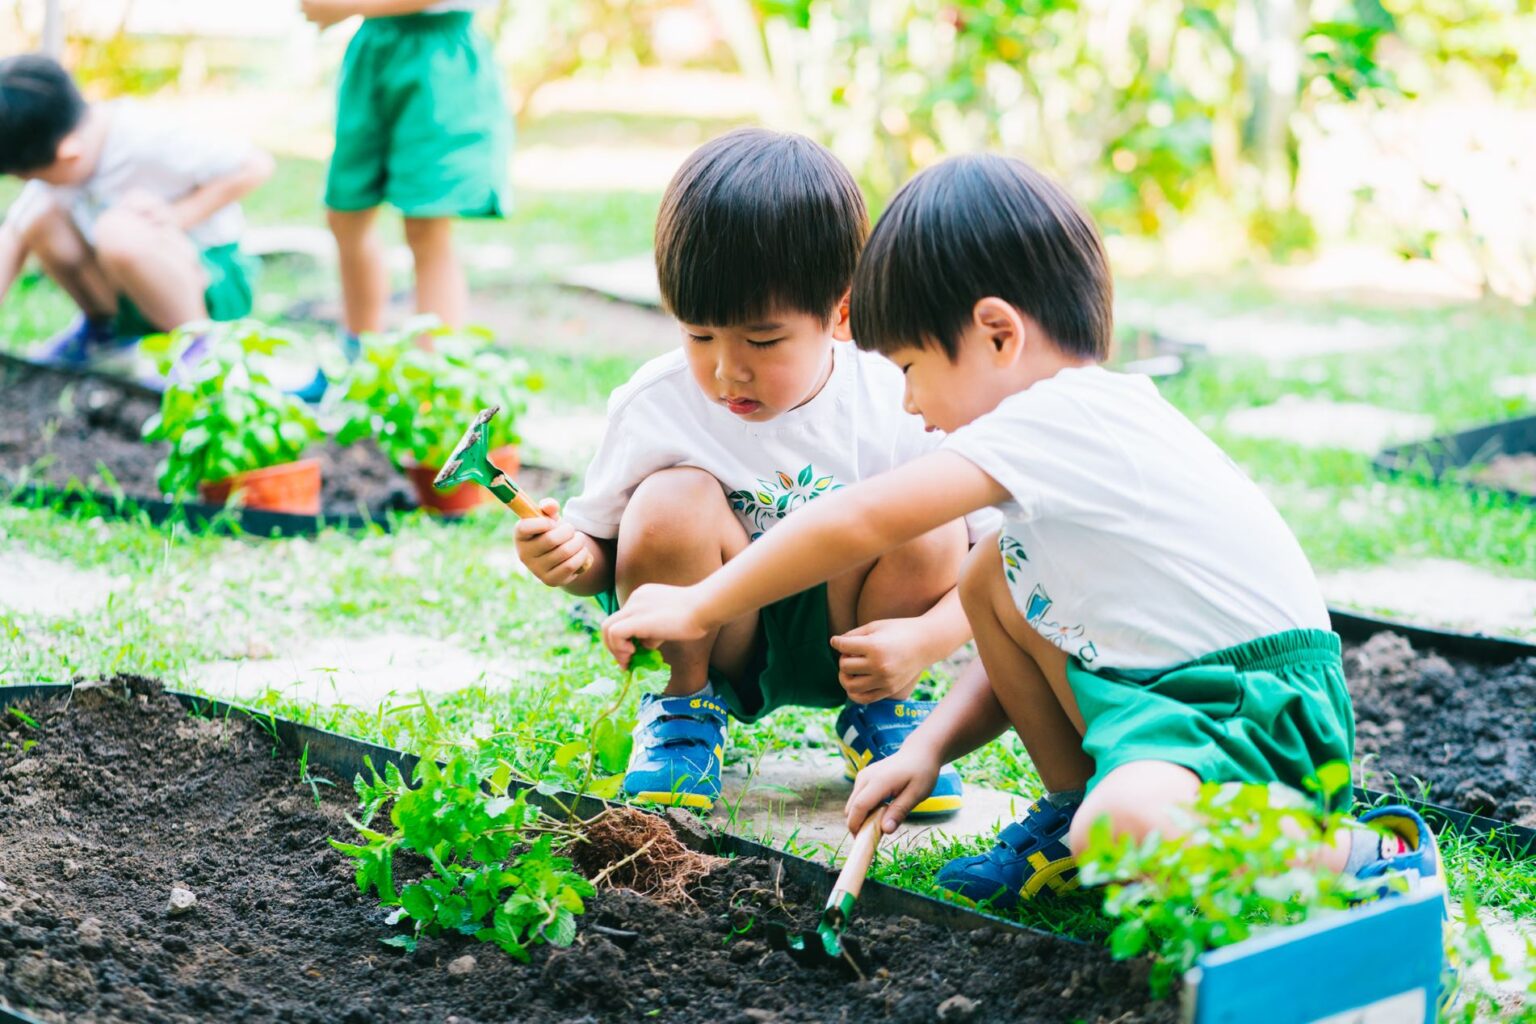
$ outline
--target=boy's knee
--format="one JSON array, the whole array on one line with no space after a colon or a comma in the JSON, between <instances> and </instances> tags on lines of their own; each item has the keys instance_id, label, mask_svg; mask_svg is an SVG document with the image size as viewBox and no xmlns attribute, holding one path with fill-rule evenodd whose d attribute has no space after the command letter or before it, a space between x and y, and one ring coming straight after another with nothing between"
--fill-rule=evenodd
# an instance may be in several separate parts
<instances>
[{"instance_id":1,"label":"boy's knee","mask_svg":"<svg viewBox=\"0 0 1536 1024\"><path fill-rule=\"evenodd\" d=\"M625 507L619 530L621 561L633 561L637 555L646 559L664 558L703 546L716 546L720 543L717 526L728 518L734 520L720 483L710 473L691 467L675 467L654 473L642 481Z\"/></svg>"},{"instance_id":2,"label":"boy's knee","mask_svg":"<svg viewBox=\"0 0 1536 1024\"><path fill-rule=\"evenodd\" d=\"M29 249L36 251L42 251L50 248L49 242L57 231L70 226L69 214L53 197L43 197L19 236Z\"/></svg>"},{"instance_id":3,"label":"boy's knee","mask_svg":"<svg viewBox=\"0 0 1536 1024\"><path fill-rule=\"evenodd\" d=\"M993 532L978 541L966 557L960 571L959 591L963 607L969 612L975 608L990 607L996 582L1003 577L1002 561L998 543L998 532Z\"/></svg>"},{"instance_id":4,"label":"boy's knee","mask_svg":"<svg viewBox=\"0 0 1536 1024\"><path fill-rule=\"evenodd\" d=\"M446 218L405 218L403 222L405 238L408 246L413 248L443 243L451 238L452 221Z\"/></svg>"},{"instance_id":5,"label":"boy's knee","mask_svg":"<svg viewBox=\"0 0 1536 1024\"><path fill-rule=\"evenodd\" d=\"M148 219L140 214L125 210L111 209L102 214L94 225L94 248L98 258L104 265L124 265L138 260L153 242L153 238L158 232Z\"/></svg>"},{"instance_id":6,"label":"boy's knee","mask_svg":"<svg viewBox=\"0 0 1536 1024\"><path fill-rule=\"evenodd\" d=\"M1097 822L1107 820L1112 835L1139 841L1155 831L1168 838L1186 831L1179 815L1182 809L1192 806L1199 792L1200 781L1193 771L1175 764L1143 760L1123 765L1109 772L1087 797L1075 815L1069 830L1069 845L1074 855L1080 855L1087 846Z\"/></svg>"}]
</instances>

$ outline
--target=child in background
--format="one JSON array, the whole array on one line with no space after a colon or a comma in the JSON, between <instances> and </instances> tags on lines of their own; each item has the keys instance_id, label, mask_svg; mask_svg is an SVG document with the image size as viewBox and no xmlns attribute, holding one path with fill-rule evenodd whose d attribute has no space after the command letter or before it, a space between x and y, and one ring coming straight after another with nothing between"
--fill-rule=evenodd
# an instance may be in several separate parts
<instances>
[{"instance_id":1,"label":"child in background","mask_svg":"<svg viewBox=\"0 0 1536 1024\"><path fill-rule=\"evenodd\" d=\"M522 520L515 533L521 561L541 582L599 600L609 612L646 582L699 582L837 491L915 458L938 443L899 407L900 376L890 364L849 345L847 292L869 225L862 197L847 170L824 148L800 136L744 128L708 142L689 158L666 190L656 230L656 262L663 301L680 323L681 348L648 363L610 398L608 426L581 493L564 511L546 501L547 518ZM634 799L708 809L718 797L728 715L751 722L783 706L842 707L836 730L850 776L894 752L931 705L909 699L922 672L969 637L954 587L967 544L966 526L956 517L823 578L662 649L672 673L663 694L645 694L624 789ZM949 813L961 805L960 777L944 766L916 813Z\"/></svg>"},{"instance_id":2,"label":"child in background","mask_svg":"<svg viewBox=\"0 0 1536 1024\"><path fill-rule=\"evenodd\" d=\"M358 14L365 19L347 48L339 85L335 145L324 194L328 220L338 247L349 351L355 352L358 334L382 330L390 289L384 249L375 228L379 207L388 202L404 214L405 237L414 259L416 308L451 327L463 326L468 302L467 283L451 242L455 218L502 217L507 209L508 158L512 126L490 45L473 25L474 12L488 5L488 0L302 0L305 16L323 28Z\"/></svg>"},{"instance_id":3,"label":"child in background","mask_svg":"<svg viewBox=\"0 0 1536 1024\"><path fill-rule=\"evenodd\" d=\"M1180 835L1201 783L1278 782L1300 790L1321 765L1353 755L1353 717L1336 636L1308 561L1284 521L1255 485L1143 377L1104 369L1111 340L1112 284L1100 238L1090 219L1060 188L1019 161L978 155L953 159L919 174L891 201L861 261L852 295L854 333L861 347L884 353L906 376L906 408L948 435L940 450L820 501L696 585L641 587L604 626L604 639L623 664L640 644L685 642L978 509L996 506L1006 521L998 537L972 551L959 588L987 676L962 678L895 754L861 773L847 807L850 830L877 812L888 832L931 790L940 766L1014 727L1048 790L1021 821L1004 828L991 852L949 862L937 882L964 897L1001 907L1076 885L1074 857L1102 818L1121 836ZM1379 829L1348 830L1322 858L1326 868L1370 878L1398 869L1427 878L1439 872L1434 838L1421 818L1405 807L1388 807L1361 816Z\"/></svg>"},{"instance_id":4,"label":"child in background","mask_svg":"<svg viewBox=\"0 0 1536 1024\"><path fill-rule=\"evenodd\" d=\"M81 310L78 320L31 355L41 361L77 367L116 352L145 335L202 320L232 320L249 314L253 300L249 269L238 248L244 223L239 200L272 174L272 158L249 144L188 130L133 100L86 103L68 73L51 58L24 54L0 60L0 171L28 182L0 225L0 300L32 256Z\"/></svg>"}]
</instances>

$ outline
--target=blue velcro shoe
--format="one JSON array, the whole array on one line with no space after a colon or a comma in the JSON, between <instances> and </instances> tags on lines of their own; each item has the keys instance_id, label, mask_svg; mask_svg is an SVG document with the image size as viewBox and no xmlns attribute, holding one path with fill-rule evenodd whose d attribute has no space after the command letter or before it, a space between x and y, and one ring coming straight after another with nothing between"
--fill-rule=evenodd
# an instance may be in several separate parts
<instances>
[{"instance_id":1,"label":"blue velcro shoe","mask_svg":"<svg viewBox=\"0 0 1536 1024\"><path fill-rule=\"evenodd\" d=\"M118 338L114 328L114 318L92 318L81 314L71 325L49 339L30 354L29 358L38 363L74 369L84 368L96 359L115 354L135 344L138 339L133 337Z\"/></svg>"},{"instance_id":2,"label":"blue velcro shoe","mask_svg":"<svg viewBox=\"0 0 1536 1024\"><path fill-rule=\"evenodd\" d=\"M1076 805L1064 810L1044 799L1032 803L1025 817L1002 830L993 849L989 853L953 859L942 868L936 880L939 886L971 902L1004 910L1014 907L1021 899L1030 900L1048 890L1057 895L1078 888L1077 868L1067 844L1067 836Z\"/></svg>"},{"instance_id":3,"label":"blue velcro shoe","mask_svg":"<svg viewBox=\"0 0 1536 1024\"><path fill-rule=\"evenodd\" d=\"M845 777L851 781L863 767L892 755L937 703L883 699L866 704L848 703L839 715L835 725L839 746L845 762ZM963 786L960 776L950 765L941 768L932 793L909 812L909 816L919 818L952 814L960 809L963 799Z\"/></svg>"},{"instance_id":4,"label":"blue velcro shoe","mask_svg":"<svg viewBox=\"0 0 1536 1024\"><path fill-rule=\"evenodd\" d=\"M719 796L721 767L726 738L727 714L725 707L709 696L664 697L648 694L642 698L640 715L634 731L634 744L623 784L624 794L638 802L710 810Z\"/></svg>"},{"instance_id":5,"label":"blue velcro shoe","mask_svg":"<svg viewBox=\"0 0 1536 1024\"><path fill-rule=\"evenodd\" d=\"M1436 839L1431 828L1418 813L1403 805L1387 805L1368 811L1357 818L1360 824L1384 830L1402 840L1405 852L1371 861L1357 871L1356 876L1362 879L1378 878L1391 874L1402 874L1408 878L1411 892L1434 888L1444 890L1444 880L1440 872L1440 858ZM1391 890L1383 888L1383 896Z\"/></svg>"}]
</instances>

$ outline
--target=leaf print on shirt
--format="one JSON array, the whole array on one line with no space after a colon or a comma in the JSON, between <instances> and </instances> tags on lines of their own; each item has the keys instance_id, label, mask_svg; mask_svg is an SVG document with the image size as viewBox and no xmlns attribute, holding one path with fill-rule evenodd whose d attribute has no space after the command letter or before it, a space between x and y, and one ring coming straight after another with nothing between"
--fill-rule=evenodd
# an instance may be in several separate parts
<instances>
[{"instance_id":1,"label":"leaf print on shirt","mask_svg":"<svg viewBox=\"0 0 1536 1024\"><path fill-rule=\"evenodd\" d=\"M1018 574L1022 569L1024 563L1028 561L1028 557L1021 543L1004 532L999 535L999 547L1002 557L1007 581L1011 584L1015 582Z\"/></svg>"},{"instance_id":2,"label":"leaf print on shirt","mask_svg":"<svg viewBox=\"0 0 1536 1024\"><path fill-rule=\"evenodd\" d=\"M775 469L768 479L757 479L755 489L728 492L727 497L732 509L752 523L754 528L750 535L750 540L757 540L775 522L822 494L841 489L845 486L835 482L832 474L818 474L812 464L807 464L794 475Z\"/></svg>"}]
</instances>

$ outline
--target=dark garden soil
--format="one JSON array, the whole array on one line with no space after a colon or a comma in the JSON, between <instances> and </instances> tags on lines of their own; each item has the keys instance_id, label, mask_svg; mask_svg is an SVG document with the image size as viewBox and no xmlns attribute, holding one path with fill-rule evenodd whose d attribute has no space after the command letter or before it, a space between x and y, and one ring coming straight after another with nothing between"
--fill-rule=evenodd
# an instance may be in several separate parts
<instances>
[{"instance_id":1,"label":"dark garden soil","mask_svg":"<svg viewBox=\"0 0 1536 1024\"><path fill-rule=\"evenodd\" d=\"M868 952L869 980L847 980L830 969L806 970L766 948L760 919L778 915L808 925L819 908L760 860L725 862L691 884L691 904L665 906L628 889L603 889L590 902L571 949L539 948L525 965L469 938L427 939L410 955L379 944L391 931L375 901L357 894L349 864L325 843L326 836L347 837L348 787L324 788L318 808L290 759L274 755L270 738L244 720L195 720L150 681L122 678L60 700L26 705L39 728L0 718L0 999L45 1021L271 1021L346 1024L393 1021L786 1021L1174 1021L1175 1005L1148 1001L1145 963L1114 963L1102 949L1029 934L956 933L906 919L861 918L854 926ZM173 915L169 901L173 885L195 894L192 908Z\"/></svg>"},{"instance_id":2,"label":"dark garden soil","mask_svg":"<svg viewBox=\"0 0 1536 1024\"><path fill-rule=\"evenodd\" d=\"M1467 473L1468 478L1481 486L1523 494L1536 496L1536 453L1523 453L1496 457Z\"/></svg>"},{"instance_id":3,"label":"dark garden soil","mask_svg":"<svg viewBox=\"0 0 1536 1024\"><path fill-rule=\"evenodd\" d=\"M1415 650L1405 637L1381 632L1362 645L1345 647L1345 666L1357 718L1357 757L1365 763L1370 783L1381 789L1380 773L1394 774L1408 794L1416 795L1412 779L1428 781L1430 801L1529 827L1536 827L1536 657L1497 666L1482 665Z\"/></svg>"},{"instance_id":4,"label":"dark garden soil","mask_svg":"<svg viewBox=\"0 0 1536 1024\"><path fill-rule=\"evenodd\" d=\"M111 494L113 481L130 497L159 498L157 465L168 447L163 443L147 444L140 439L141 425L159 409L157 399L105 379L73 375L10 361L0 361L0 478L59 486L79 483L92 490ZM329 516L377 514L385 510L413 508L417 504L409 484L376 446L367 440L344 448L328 441L311 449L308 454L322 459L322 511ZM519 475L519 482L532 493L545 494L564 485L564 475L531 467Z\"/></svg>"}]
</instances>

